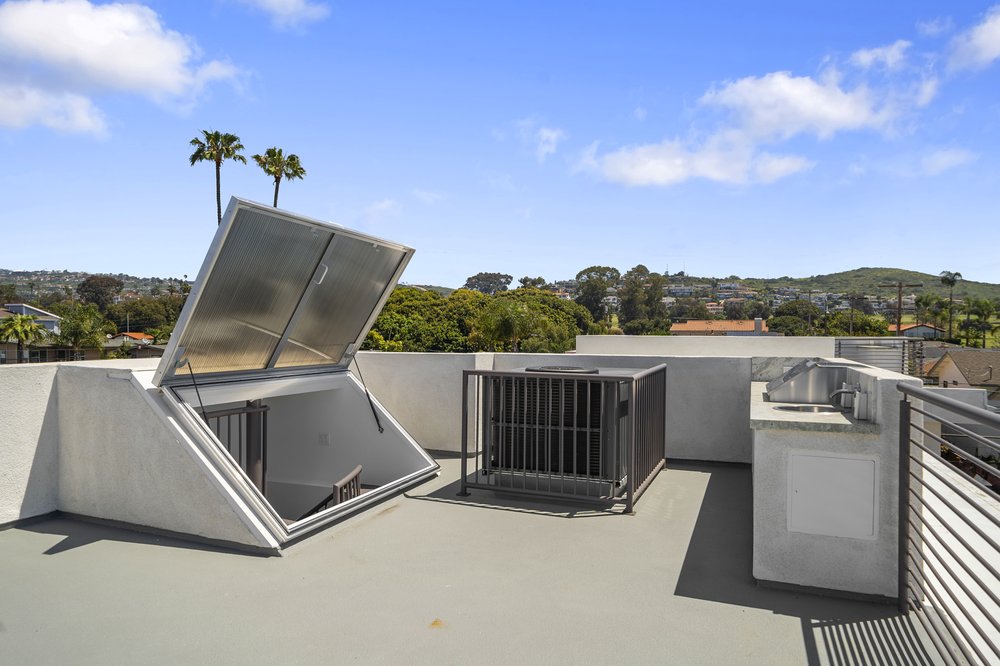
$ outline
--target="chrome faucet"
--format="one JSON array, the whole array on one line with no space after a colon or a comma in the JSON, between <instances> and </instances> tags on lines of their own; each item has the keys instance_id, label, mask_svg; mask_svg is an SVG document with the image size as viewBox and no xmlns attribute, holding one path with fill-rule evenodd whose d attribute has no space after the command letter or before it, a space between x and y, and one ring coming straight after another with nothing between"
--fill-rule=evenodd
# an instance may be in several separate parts
<instances>
[{"instance_id":1,"label":"chrome faucet","mask_svg":"<svg viewBox=\"0 0 1000 666\"><path fill-rule=\"evenodd\" d=\"M838 389L832 392L828 397L828 402L832 405L836 405L835 400L838 396L848 394L852 395L861 387L843 387L845 388ZM844 407L842 403L841 406L843 409L847 409L850 407Z\"/></svg>"}]
</instances>

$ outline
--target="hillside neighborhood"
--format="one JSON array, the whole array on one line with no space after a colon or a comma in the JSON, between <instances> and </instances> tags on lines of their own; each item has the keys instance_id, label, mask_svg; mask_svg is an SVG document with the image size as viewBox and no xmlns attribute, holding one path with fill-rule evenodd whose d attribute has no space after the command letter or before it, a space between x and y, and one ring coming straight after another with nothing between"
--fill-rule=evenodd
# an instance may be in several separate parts
<instances>
[{"instance_id":1,"label":"hillside neighborhood","mask_svg":"<svg viewBox=\"0 0 1000 666\"><path fill-rule=\"evenodd\" d=\"M496 272L472 275L461 290L399 285L367 337L366 348L389 351L573 351L575 335L620 333L684 336L754 336L809 335L899 337L922 341L916 372L930 385L986 387L994 400L1000 380L995 303L986 299L942 297L942 288L962 284L945 271L934 286L929 275L924 288L903 290L903 281L874 293L824 291L787 285L754 289L752 280L697 278L683 274L659 275L639 266L623 275L608 267L591 267L572 279L547 282L542 278L521 278L518 288L508 289L513 278ZM0 364L159 357L191 286L187 279L99 275L62 271L0 271L3 306L0 310ZM520 333L504 333L506 324L518 319L521 307ZM450 327L451 333L429 333L436 326ZM447 304L461 298L461 308Z\"/></svg>"}]
</instances>

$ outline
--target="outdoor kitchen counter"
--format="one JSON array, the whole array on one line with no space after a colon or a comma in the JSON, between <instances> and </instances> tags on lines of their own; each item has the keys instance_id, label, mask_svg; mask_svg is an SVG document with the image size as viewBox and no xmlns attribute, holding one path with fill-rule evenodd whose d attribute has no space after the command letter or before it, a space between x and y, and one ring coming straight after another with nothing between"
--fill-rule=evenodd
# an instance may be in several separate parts
<instances>
[{"instance_id":1,"label":"outdoor kitchen counter","mask_svg":"<svg viewBox=\"0 0 1000 666\"><path fill-rule=\"evenodd\" d=\"M767 382L752 382L751 387L750 424L751 429L803 430L807 431L826 432L875 433L880 429L875 423L857 420L847 412L801 412L776 409L779 406L799 403L766 402L763 396Z\"/></svg>"},{"instance_id":2,"label":"outdoor kitchen counter","mask_svg":"<svg viewBox=\"0 0 1000 666\"><path fill-rule=\"evenodd\" d=\"M841 412L798 412L777 410L778 405L796 403L772 403L763 401L764 382L751 385L750 424L752 431L753 577L762 584L793 585L835 593L859 594L889 599L896 593L897 510L893 501L897 493L896 437L890 420L880 426Z\"/></svg>"}]
</instances>

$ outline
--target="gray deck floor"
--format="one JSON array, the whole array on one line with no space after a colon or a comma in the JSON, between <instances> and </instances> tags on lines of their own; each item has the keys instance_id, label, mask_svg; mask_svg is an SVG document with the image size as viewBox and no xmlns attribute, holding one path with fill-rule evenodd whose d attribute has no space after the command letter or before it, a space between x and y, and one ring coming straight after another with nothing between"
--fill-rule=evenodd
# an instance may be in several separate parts
<instances>
[{"instance_id":1,"label":"gray deck floor","mask_svg":"<svg viewBox=\"0 0 1000 666\"><path fill-rule=\"evenodd\" d=\"M562 505L512 500L484 491L457 498L458 460L442 459L442 476L291 547L283 557L261 558L59 517L0 532L0 663L265 663L519 663L794 664L936 664L921 643L918 620L897 616L894 607L760 588L751 579L750 471L744 466L669 464L639 503L633 517Z\"/></svg>"}]
</instances>

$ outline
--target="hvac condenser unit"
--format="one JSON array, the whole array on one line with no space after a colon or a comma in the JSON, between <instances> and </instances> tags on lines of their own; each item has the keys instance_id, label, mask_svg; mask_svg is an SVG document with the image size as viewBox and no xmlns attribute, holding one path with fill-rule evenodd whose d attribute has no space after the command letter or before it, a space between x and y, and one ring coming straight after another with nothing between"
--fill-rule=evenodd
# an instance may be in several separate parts
<instances>
[{"instance_id":1,"label":"hvac condenser unit","mask_svg":"<svg viewBox=\"0 0 1000 666\"><path fill-rule=\"evenodd\" d=\"M466 382L474 376L482 412L476 445L478 468L470 479L463 474L465 486L550 495L560 495L612 501L644 485L663 463L665 367L661 365L650 369L623 369L541 366L502 371L466 371ZM463 450L469 451L468 434L463 439Z\"/></svg>"},{"instance_id":2,"label":"hvac condenser unit","mask_svg":"<svg viewBox=\"0 0 1000 666\"><path fill-rule=\"evenodd\" d=\"M326 223L234 198L229 206L186 303L153 380L178 422L208 461L234 502L254 513L253 521L279 544L436 474L439 466L369 394L348 367L414 251L410 248Z\"/></svg>"}]
</instances>

